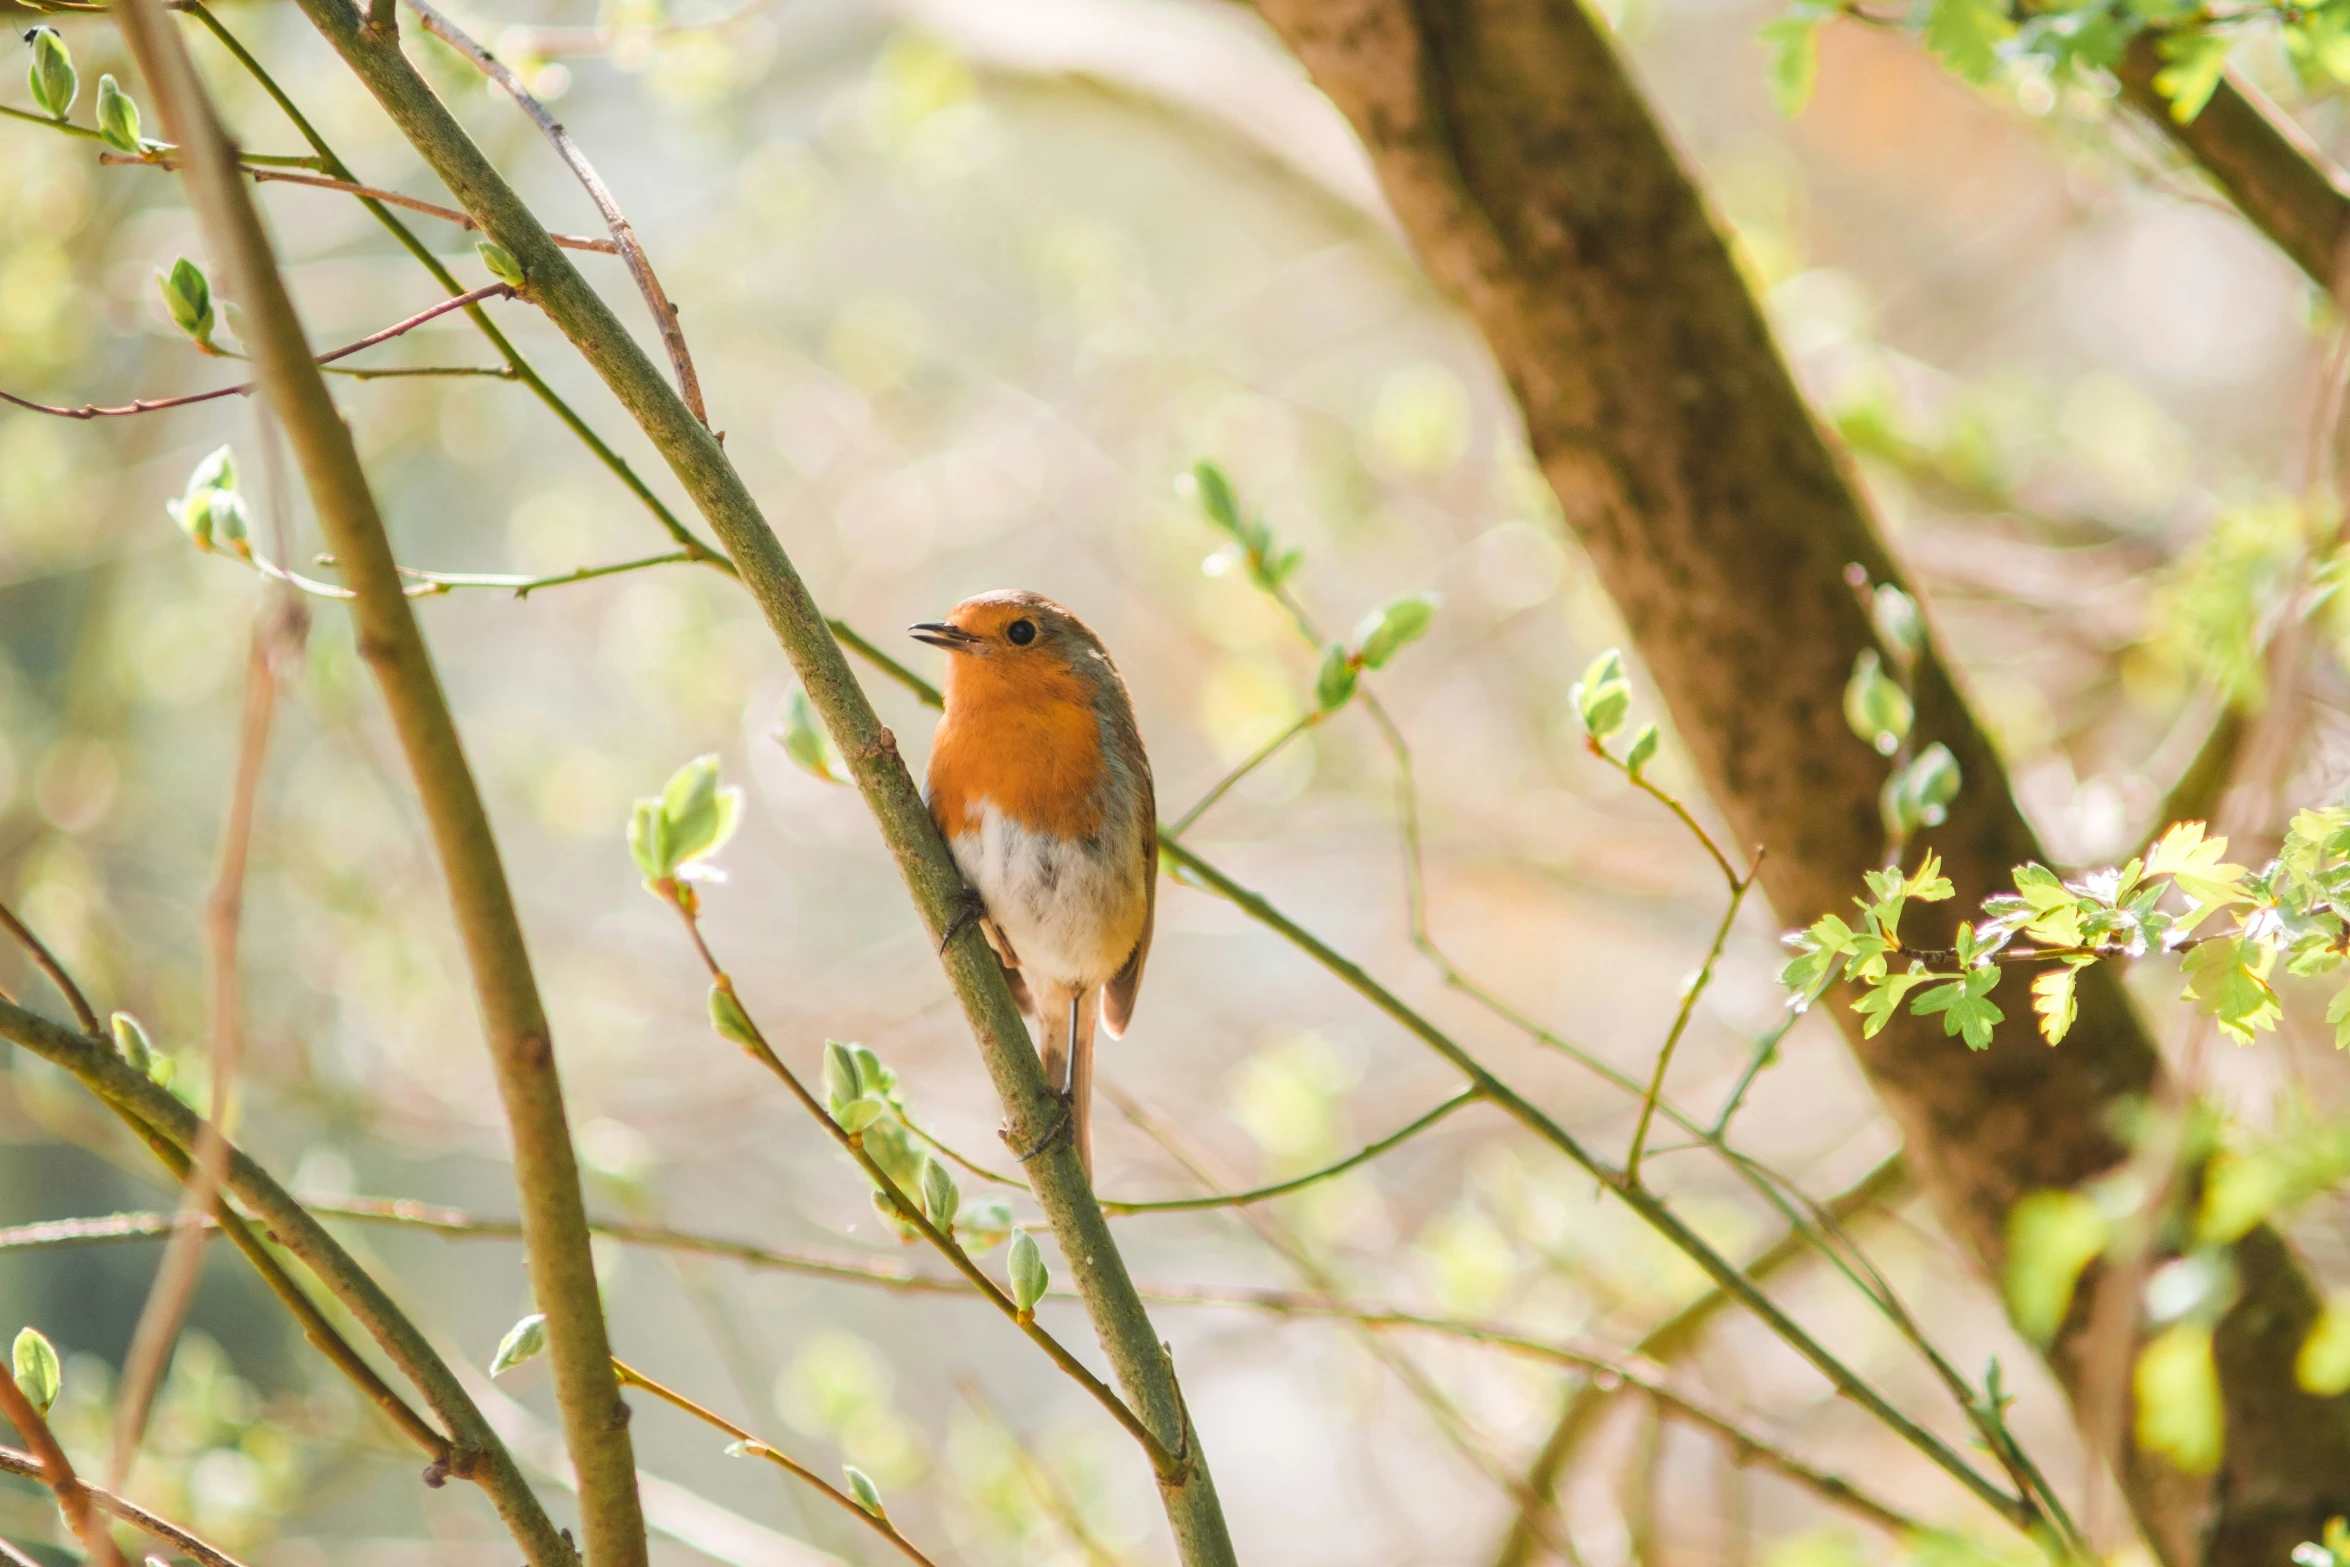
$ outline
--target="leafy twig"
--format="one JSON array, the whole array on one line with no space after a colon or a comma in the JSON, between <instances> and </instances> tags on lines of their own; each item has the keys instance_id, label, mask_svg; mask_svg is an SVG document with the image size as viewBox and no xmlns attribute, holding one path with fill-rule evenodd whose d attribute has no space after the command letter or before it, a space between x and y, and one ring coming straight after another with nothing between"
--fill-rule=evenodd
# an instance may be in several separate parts
<instances>
[{"instance_id":1,"label":"leafy twig","mask_svg":"<svg viewBox=\"0 0 2350 1567\"><path fill-rule=\"evenodd\" d=\"M872 1509L778 1449L688 1397L660 1383L616 1358L613 1366L623 1386L639 1388L736 1439L732 1452L764 1459L786 1470L873 1529L910 1559L927 1567L937 1565L897 1528L884 1511Z\"/></svg>"},{"instance_id":2,"label":"leafy twig","mask_svg":"<svg viewBox=\"0 0 2350 1567\"><path fill-rule=\"evenodd\" d=\"M0 1415L13 1425L37 1459L40 1479L51 1489L60 1512L97 1567L123 1567L123 1560L85 1487L50 1429L40 1408L33 1403L6 1366L0 1366Z\"/></svg>"}]
</instances>

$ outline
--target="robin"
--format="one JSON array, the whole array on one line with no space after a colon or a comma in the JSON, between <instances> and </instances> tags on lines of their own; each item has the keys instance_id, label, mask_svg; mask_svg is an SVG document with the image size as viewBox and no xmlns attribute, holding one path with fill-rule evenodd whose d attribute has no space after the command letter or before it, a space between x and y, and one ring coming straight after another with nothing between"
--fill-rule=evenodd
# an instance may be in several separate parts
<instances>
[{"instance_id":1,"label":"robin","mask_svg":"<svg viewBox=\"0 0 2350 1567\"><path fill-rule=\"evenodd\" d=\"M1155 800L1150 769L1126 688L1100 639L1068 609L1032 591L998 590L966 599L945 621L915 624L913 636L948 653L943 706L927 772L927 804L976 900L972 913L1002 963L1023 1011L1038 1020L1040 1056L1048 1082L1064 1098L1064 1114L1026 1159L1032 1159L1068 1125L1088 1175L1092 1169L1089 1105L1096 1024L1118 1039L1131 1020L1152 936L1156 877Z\"/></svg>"}]
</instances>

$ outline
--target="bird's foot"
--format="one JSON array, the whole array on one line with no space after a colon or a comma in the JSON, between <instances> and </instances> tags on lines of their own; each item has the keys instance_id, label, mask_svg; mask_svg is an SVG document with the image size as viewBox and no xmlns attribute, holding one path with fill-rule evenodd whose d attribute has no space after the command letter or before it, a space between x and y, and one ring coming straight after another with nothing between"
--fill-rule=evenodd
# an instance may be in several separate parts
<instances>
[{"instance_id":1,"label":"bird's foot","mask_svg":"<svg viewBox=\"0 0 2350 1567\"><path fill-rule=\"evenodd\" d=\"M1074 1125L1073 1107L1074 1095L1066 1091L1051 1091L1050 1096L1058 1106L1052 1122L1031 1148L1024 1152L1018 1151L1011 1129L1007 1127L1000 1130L999 1135L1013 1151L1016 1162L1025 1165L1049 1151L1056 1143L1066 1140L1072 1133Z\"/></svg>"},{"instance_id":2,"label":"bird's foot","mask_svg":"<svg viewBox=\"0 0 2350 1567\"><path fill-rule=\"evenodd\" d=\"M946 930L939 943L938 952L943 954L963 929L985 919L988 913L984 898L975 888L964 886L955 901L955 911Z\"/></svg>"}]
</instances>

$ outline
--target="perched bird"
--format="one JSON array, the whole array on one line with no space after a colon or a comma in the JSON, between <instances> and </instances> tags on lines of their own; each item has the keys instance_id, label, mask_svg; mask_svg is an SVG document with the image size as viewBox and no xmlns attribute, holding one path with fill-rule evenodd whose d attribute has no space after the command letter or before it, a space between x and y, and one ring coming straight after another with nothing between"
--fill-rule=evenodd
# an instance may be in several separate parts
<instances>
[{"instance_id":1,"label":"perched bird","mask_svg":"<svg viewBox=\"0 0 2350 1567\"><path fill-rule=\"evenodd\" d=\"M1152 935L1156 877L1155 801L1150 769L1125 685L1098 637L1068 609L1032 591L998 590L966 599L943 621L913 625L913 636L948 653L943 710L927 770L927 803L979 905L973 911L1006 970L1023 1010L1038 1020L1040 1054L1048 1083L1065 1098L1067 1123L1089 1176L1092 1055L1097 1023L1116 1039L1130 1023Z\"/></svg>"}]
</instances>

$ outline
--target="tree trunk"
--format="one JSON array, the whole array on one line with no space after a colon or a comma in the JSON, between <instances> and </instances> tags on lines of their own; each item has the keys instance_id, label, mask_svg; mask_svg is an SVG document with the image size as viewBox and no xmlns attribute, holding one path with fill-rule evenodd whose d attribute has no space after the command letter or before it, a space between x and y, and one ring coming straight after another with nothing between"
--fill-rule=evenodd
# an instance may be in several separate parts
<instances>
[{"instance_id":1,"label":"tree trunk","mask_svg":"<svg viewBox=\"0 0 2350 1567\"><path fill-rule=\"evenodd\" d=\"M1887 764L1845 728L1840 693L1871 629L1843 574L1856 561L1877 581L1902 578L1840 459L1811 417L1702 200L1607 39L1573 0L1260 0L1261 10L1363 137L1392 206L1427 270L1471 312L1513 389L1536 457L1633 636L1713 797L1741 842L1767 846L1763 887L1789 923L1844 909L1885 850L1877 803ZM2114 975L2096 968L2081 976L2079 1020L2061 1049L2038 1043L2025 1005L2004 997L2010 1021L1980 1055L1944 1036L1937 1020L1905 1018L1867 1042L1845 1004L1832 1009L1881 1098L1903 1129L1913 1166L1944 1221L1992 1281L2003 1276L2008 1213L2030 1191L2075 1185L2112 1167L2126 1152L2107 1128L2116 1104L2157 1091L2164 1069ZM2312 1398L2294 1384L2293 1359L2318 1307L2310 1282L2274 1233L2257 1231L2238 1250L2244 1294L2219 1328L2227 1453L2217 1476L2191 1477L2128 1445L2086 1383L2113 1358L2086 1353L2094 1271L2048 1359L2094 1446L2122 1439L2114 1467L2147 1538L2165 1562L2274 1567L2350 1503L2350 1402ZM2039 849L2010 795L2001 765L1932 652L1918 671L1917 743L1947 743L1966 779L1950 821L1930 838L1969 907Z\"/></svg>"}]
</instances>

